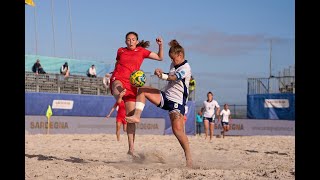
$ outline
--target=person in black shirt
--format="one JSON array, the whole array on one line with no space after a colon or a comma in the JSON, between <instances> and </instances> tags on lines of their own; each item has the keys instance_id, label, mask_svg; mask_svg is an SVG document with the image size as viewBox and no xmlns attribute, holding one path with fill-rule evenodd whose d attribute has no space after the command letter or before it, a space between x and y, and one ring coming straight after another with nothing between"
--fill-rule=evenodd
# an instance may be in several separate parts
<instances>
[{"instance_id":1,"label":"person in black shirt","mask_svg":"<svg viewBox=\"0 0 320 180\"><path fill-rule=\"evenodd\" d=\"M46 73L42 67L40 63L40 61L38 58L37 60L34 64L32 68L32 71L37 74L46 74Z\"/></svg>"}]
</instances>

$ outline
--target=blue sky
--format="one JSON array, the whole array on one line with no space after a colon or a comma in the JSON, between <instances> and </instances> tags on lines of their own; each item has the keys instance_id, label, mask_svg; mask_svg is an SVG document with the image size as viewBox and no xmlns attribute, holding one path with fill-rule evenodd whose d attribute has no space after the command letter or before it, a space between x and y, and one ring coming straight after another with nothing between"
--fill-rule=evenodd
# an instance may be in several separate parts
<instances>
[{"instance_id":1,"label":"blue sky","mask_svg":"<svg viewBox=\"0 0 320 180\"><path fill-rule=\"evenodd\" d=\"M273 42L272 49L272 73L277 75L279 71L295 64L295 0L211 0L193 1L189 0L133 1L126 0L120 1L96 0L89 1L85 0L70 0L71 10L73 47L76 59L90 59L113 64L118 48L125 46L125 34L130 31L138 32L140 40L149 40L151 45L148 49L158 52L155 40L159 35L164 39L165 56L164 61L158 62L146 59L141 68L147 72L153 72L155 68L161 68L167 72L170 64L170 60L167 54L168 50L168 42L172 39L177 39L185 49L186 57L191 66L193 74L197 81L196 97L199 102L205 100L207 91L213 91L216 99L221 103L240 104L246 104L247 78L252 77L269 77L270 38ZM68 0L55 0L53 4L53 13L56 49L55 56L71 58L72 54L70 36L70 30L68 4ZM37 14L38 48L38 55L53 56L53 39L51 7L51 0L34 0ZM34 7L25 6L25 54L35 54L35 40Z\"/></svg>"}]
</instances>

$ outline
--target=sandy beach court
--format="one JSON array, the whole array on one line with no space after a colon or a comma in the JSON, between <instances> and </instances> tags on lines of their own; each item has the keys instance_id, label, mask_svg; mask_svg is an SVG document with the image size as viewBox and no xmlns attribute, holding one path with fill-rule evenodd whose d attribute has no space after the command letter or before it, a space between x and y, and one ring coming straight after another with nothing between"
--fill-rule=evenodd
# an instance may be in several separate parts
<instances>
[{"instance_id":1,"label":"sandy beach court","mask_svg":"<svg viewBox=\"0 0 320 180\"><path fill-rule=\"evenodd\" d=\"M126 154L128 149L127 139L126 135L121 134L121 138L120 142L116 142L116 136L112 134L77 134L73 135L63 134L56 134L54 135L25 135L25 176L27 180L65 179L82 180L93 179L97 180L114 179L125 179L129 180L138 179L146 179L150 180L163 179L169 180L190 179L222 179L239 180L250 179L254 180L259 179L274 179L291 180L295 179L295 136L227 136L223 139L214 137L213 142L209 142L202 137L196 136L188 136L193 157L193 168L186 168L183 151L174 135L136 135L135 151L139 158L134 159L130 156Z\"/></svg>"}]
</instances>

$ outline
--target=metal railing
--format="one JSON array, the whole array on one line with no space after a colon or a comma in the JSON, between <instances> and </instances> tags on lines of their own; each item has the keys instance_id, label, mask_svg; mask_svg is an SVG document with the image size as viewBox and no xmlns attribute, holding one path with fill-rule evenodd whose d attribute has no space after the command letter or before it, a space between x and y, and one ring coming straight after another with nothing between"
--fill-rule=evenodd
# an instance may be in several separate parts
<instances>
[{"instance_id":1,"label":"metal railing","mask_svg":"<svg viewBox=\"0 0 320 180\"><path fill-rule=\"evenodd\" d=\"M36 75L35 73L31 72L25 72L25 92L39 92L60 93L79 94L102 95L106 95L107 91L103 84L103 77L91 78L85 76L75 75L70 76L65 78L63 75L57 74L40 74Z\"/></svg>"},{"instance_id":2,"label":"metal railing","mask_svg":"<svg viewBox=\"0 0 320 180\"><path fill-rule=\"evenodd\" d=\"M72 75L66 78L62 75L53 73L41 74L36 75L35 73L31 72L25 72L25 92L41 92L62 93L79 94L102 95L110 95L105 87L103 83L103 77L91 78L86 76L76 75ZM158 78L157 76L146 73L147 80L145 85L153 87L158 89L163 90L167 82Z\"/></svg>"},{"instance_id":3,"label":"metal railing","mask_svg":"<svg viewBox=\"0 0 320 180\"><path fill-rule=\"evenodd\" d=\"M295 93L295 76L290 76L276 77L272 76L274 77L266 78L248 78L248 91L247 89L248 94L262 94L281 93Z\"/></svg>"},{"instance_id":4,"label":"metal railing","mask_svg":"<svg viewBox=\"0 0 320 180\"><path fill-rule=\"evenodd\" d=\"M91 78L86 76L76 75L71 75L65 78L63 75L51 73L44 74L40 74L36 75L35 73L31 72L25 72L25 92L38 92L61 93L77 94L100 95L111 95L109 90L106 89L103 83L103 77ZM145 85L150 86L156 88L163 91L167 83L167 81L160 79L156 76L150 73L146 73L147 80ZM189 95L189 100L195 100L195 90Z\"/></svg>"}]
</instances>

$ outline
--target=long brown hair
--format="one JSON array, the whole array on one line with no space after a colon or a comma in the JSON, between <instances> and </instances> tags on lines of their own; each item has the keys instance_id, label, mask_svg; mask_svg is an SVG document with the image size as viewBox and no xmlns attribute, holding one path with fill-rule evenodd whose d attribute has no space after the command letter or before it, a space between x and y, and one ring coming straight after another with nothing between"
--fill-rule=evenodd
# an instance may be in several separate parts
<instances>
[{"instance_id":1,"label":"long brown hair","mask_svg":"<svg viewBox=\"0 0 320 180\"><path fill-rule=\"evenodd\" d=\"M170 54L174 54L176 55L180 53L184 54L183 55L183 58L185 54L184 52L184 48L180 45L176 39L174 39L170 41L169 44L170 48L169 51L169 57L170 55Z\"/></svg>"},{"instance_id":2,"label":"long brown hair","mask_svg":"<svg viewBox=\"0 0 320 180\"><path fill-rule=\"evenodd\" d=\"M140 41L139 42L136 46L138 47L139 46L145 48L149 47L150 43L151 42L147 41L142 40ZM128 35L132 34L136 36L136 37L138 41L138 34L136 32L130 31L132 32L128 32L126 35L126 40L128 36Z\"/></svg>"}]
</instances>

